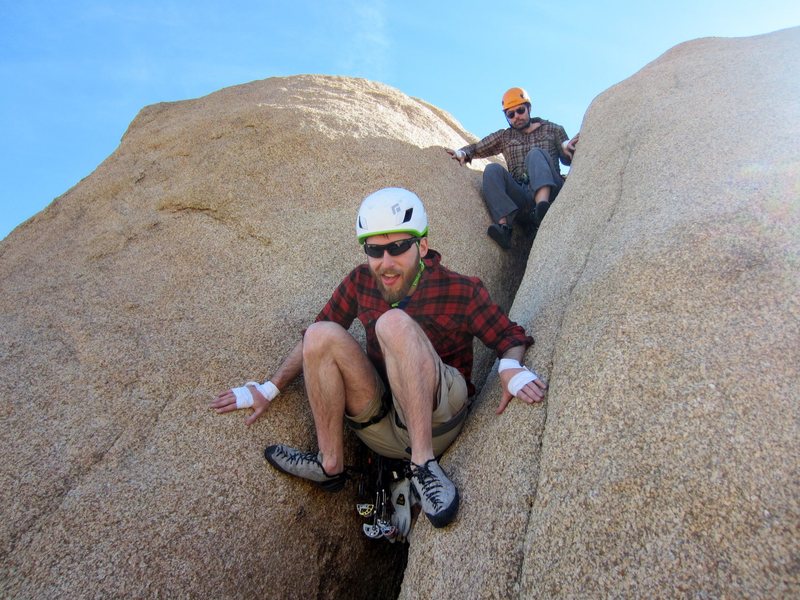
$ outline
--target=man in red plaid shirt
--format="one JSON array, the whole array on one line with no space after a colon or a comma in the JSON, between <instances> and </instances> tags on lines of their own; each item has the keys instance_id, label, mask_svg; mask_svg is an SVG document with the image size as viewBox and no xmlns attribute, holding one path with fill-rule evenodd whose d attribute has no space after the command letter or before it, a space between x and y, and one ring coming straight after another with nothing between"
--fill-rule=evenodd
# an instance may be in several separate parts
<instances>
[{"instance_id":1,"label":"man in red plaid shirt","mask_svg":"<svg viewBox=\"0 0 800 600\"><path fill-rule=\"evenodd\" d=\"M482 194L493 222L486 233L504 249L511 247L513 221L517 218L539 225L563 184L559 163L570 164L580 136L569 139L563 127L538 117L532 117L530 97L524 89L516 87L508 90L502 98L502 105L509 127L493 133L477 142L456 150L446 151L463 166L474 158L485 158L500 154L504 156L508 170L496 163L488 164L483 175Z\"/></svg>"},{"instance_id":2,"label":"man in red plaid shirt","mask_svg":"<svg viewBox=\"0 0 800 600\"><path fill-rule=\"evenodd\" d=\"M343 487L348 476L344 461L343 421L372 450L384 457L410 460L410 485L433 526L443 527L455 518L459 501L458 491L436 461L461 431L475 389L471 380L474 336L499 354L500 376L504 392L497 414L503 412L513 396L529 404L542 401L547 386L520 362L533 340L496 305L479 279L458 274L440 265L440 255L428 247L428 220L423 204L415 194L402 188L386 188L369 195L361 205L356 223L357 235L367 254L367 262L356 267L344 280L270 381L260 384L254 382L221 393L210 406L222 413L246 407L254 407L248 426L264 413L272 399L302 371L316 427L319 451L305 452L283 445L269 446L265 452L268 461L281 471L313 481L325 490L336 491ZM364 326L367 340L366 353L347 330L357 317Z\"/></svg>"}]
</instances>

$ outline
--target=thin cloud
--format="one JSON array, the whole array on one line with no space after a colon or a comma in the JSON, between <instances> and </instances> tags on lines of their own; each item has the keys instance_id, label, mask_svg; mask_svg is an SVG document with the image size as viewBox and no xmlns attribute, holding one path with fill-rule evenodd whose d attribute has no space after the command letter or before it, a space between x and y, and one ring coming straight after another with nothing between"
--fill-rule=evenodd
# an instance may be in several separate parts
<instances>
[{"instance_id":1,"label":"thin cloud","mask_svg":"<svg viewBox=\"0 0 800 600\"><path fill-rule=\"evenodd\" d=\"M378 80L385 80L388 76L390 61L391 39L387 31L388 11L385 2L375 2L369 5L365 5L358 2L352 2L346 18L349 24L343 29L349 30L349 34L342 38L348 40L347 44L342 50L342 55L338 62L338 66L341 72Z\"/></svg>"}]
</instances>

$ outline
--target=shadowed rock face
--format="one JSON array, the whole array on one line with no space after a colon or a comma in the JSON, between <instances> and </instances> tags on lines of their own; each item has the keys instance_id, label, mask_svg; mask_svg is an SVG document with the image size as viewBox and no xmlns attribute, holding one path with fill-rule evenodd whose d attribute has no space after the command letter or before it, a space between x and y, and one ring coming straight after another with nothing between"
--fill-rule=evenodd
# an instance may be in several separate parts
<instances>
[{"instance_id":1,"label":"shadowed rock face","mask_svg":"<svg viewBox=\"0 0 800 600\"><path fill-rule=\"evenodd\" d=\"M800 595L800 259L800 28L746 39L703 39L678 46L593 101L583 123L580 146L567 183L539 231L511 316L534 332L538 343L526 358L551 383L547 405L533 409L514 404L500 419L491 413L500 395L491 377L465 431L447 455L451 472L464 493L459 521L445 532L416 527L401 598L703 597L790 597Z\"/></svg>"},{"instance_id":2,"label":"shadowed rock face","mask_svg":"<svg viewBox=\"0 0 800 600\"><path fill-rule=\"evenodd\" d=\"M270 376L344 275L364 257L355 239L355 214L362 198L378 188L395 185L411 188L425 200L431 220L430 242L451 268L483 277L498 301L509 307L508 257L483 239L488 220L479 193L480 173L459 168L443 151L471 140L456 121L439 110L382 85L356 79L304 76L267 80L220 91L202 99L147 107L135 118L118 149L96 171L0 243L2 338L0 342L0 429L2 512L0 523L0 595L12 597L145 597L340 597L343 588L353 597L375 598L397 592L405 550L367 541L360 532L351 489L332 497L268 469L261 453L268 443L285 442L313 449L316 440L300 382L283 392L267 416L247 430L243 412L219 417L205 407L217 391ZM493 358L482 352L477 375L484 374Z\"/></svg>"}]
</instances>

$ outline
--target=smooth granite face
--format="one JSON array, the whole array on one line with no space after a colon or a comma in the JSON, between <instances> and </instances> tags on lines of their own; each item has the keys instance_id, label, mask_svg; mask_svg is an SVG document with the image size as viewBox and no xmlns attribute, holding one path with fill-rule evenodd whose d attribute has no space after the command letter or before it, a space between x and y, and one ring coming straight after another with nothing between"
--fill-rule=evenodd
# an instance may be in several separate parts
<instances>
[{"instance_id":1,"label":"smooth granite face","mask_svg":"<svg viewBox=\"0 0 800 600\"><path fill-rule=\"evenodd\" d=\"M444 151L473 140L450 115L381 84L337 77L300 76L265 80L223 90L197 100L148 106L135 118L117 150L91 174L0 243L2 338L0 342L0 494L0 597L340 597L344 588L354 597L379 598L402 577L403 549L365 539L355 508L355 487L330 496L270 469L262 456L265 445L282 442L312 450L316 443L301 380L283 392L265 417L248 429L244 411L221 417L206 407L216 393L249 380L268 379L348 271L366 258L355 240L356 211L364 196L384 186L405 186L422 196L430 215L430 243L453 269L483 277L497 300L510 307L512 294L504 276L512 260L485 239L488 217L479 194L480 170L459 168ZM485 374L494 357L480 355L478 374Z\"/></svg>"},{"instance_id":2,"label":"smooth granite face","mask_svg":"<svg viewBox=\"0 0 800 600\"><path fill-rule=\"evenodd\" d=\"M593 101L584 120L577 154L564 189L539 230L511 316L533 331L538 344L527 354L528 363L550 382L547 404L534 410L516 404L500 419L491 414L499 398L495 377L489 380L467 429L448 454L449 467L464 493L460 519L444 532L416 527L401 598L779 598L800 596L800 97L800 28L751 38L698 40L678 46Z\"/></svg>"}]
</instances>

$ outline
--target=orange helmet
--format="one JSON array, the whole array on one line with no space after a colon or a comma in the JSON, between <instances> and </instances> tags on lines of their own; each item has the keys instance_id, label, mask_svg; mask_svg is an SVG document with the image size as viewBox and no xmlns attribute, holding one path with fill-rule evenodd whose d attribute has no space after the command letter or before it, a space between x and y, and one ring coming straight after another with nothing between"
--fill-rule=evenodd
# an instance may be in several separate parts
<instances>
[{"instance_id":1,"label":"orange helmet","mask_svg":"<svg viewBox=\"0 0 800 600\"><path fill-rule=\"evenodd\" d=\"M509 109L514 108L525 103L531 103L530 98L525 89L518 87L513 87L506 91L502 98L502 110L505 111Z\"/></svg>"}]
</instances>

